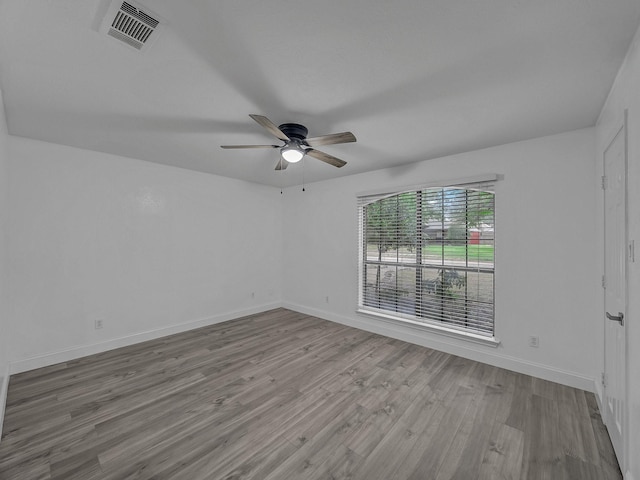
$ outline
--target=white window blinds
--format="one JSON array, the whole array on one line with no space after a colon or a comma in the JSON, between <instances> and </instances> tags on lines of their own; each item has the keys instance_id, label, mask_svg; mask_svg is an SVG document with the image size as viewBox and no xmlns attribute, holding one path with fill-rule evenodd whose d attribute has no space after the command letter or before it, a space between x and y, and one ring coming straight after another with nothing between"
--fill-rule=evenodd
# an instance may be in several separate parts
<instances>
[{"instance_id":1,"label":"white window blinds","mask_svg":"<svg viewBox=\"0 0 640 480\"><path fill-rule=\"evenodd\" d=\"M394 317L492 337L494 332L494 240L495 236L494 207L494 176L477 181L448 183L443 185L418 187L383 194L358 196L360 253L359 270L359 310L390 315Z\"/></svg>"}]
</instances>

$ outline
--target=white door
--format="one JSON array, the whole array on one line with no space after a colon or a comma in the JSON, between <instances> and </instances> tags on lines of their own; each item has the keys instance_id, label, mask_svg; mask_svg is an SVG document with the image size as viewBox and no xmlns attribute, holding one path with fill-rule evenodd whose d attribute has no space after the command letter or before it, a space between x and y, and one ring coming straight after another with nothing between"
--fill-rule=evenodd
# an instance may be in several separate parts
<instances>
[{"instance_id":1,"label":"white door","mask_svg":"<svg viewBox=\"0 0 640 480\"><path fill-rule=\"evenodd\" d=\"M605 296L604 329L605 347L604 408L603 417L608 430L621 467L624 472L625 458L626 373L626 318L624 318L626 307L626 190L626 127L622 126L604 152L604 176L603 180L604 200Z\"/></svg>"}]
</instances>

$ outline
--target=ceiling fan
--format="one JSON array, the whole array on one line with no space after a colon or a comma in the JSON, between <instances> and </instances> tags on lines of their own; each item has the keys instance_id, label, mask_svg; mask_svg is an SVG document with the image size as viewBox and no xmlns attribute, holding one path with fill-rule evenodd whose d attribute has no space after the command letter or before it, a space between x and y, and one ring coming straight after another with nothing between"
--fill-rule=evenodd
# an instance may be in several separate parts
<instances>
[{"instance_id":1,"label":"ceiling fan","mask_svg":"<svg viewBox=\"0 0 640 480\"><path fill-rule=\"evenodd\" d=\"M221 148L228 149L261 148L280 148L281 157L276 166L275 170L283 170L287 168L288 164L297 162L307 155L339 168L347 164L346 162L336 157L315 149L316 146L345 143L356 142L355 136L350 132L336 133L317 137L307 138L308 130L305 126L294 123L287 123L277 126L265 116L250 113L251 118L284 143L284 145L222 145Z\"/></svg>"}]
</instances>

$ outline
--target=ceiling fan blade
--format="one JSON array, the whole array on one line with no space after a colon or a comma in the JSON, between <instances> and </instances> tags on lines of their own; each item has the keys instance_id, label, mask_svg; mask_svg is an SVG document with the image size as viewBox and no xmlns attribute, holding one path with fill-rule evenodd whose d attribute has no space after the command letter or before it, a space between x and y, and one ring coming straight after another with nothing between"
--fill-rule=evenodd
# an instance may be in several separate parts
<instances>
[{"instance_id":1,"label":"ceiling fan blade","mask_svg":"<svg viewBox=\"0 0 640 480\"><path fill-rule=\"evenodd\" d=\"M285 160L281 158L276 165L275 170L278 171L286 169L290 163Z\"/></svg>"},{"instance_id":2,"label":"ceiling fan blade","mask_svg":"<svg viewBox=\"0 0 640 480\"><path fill-rule=\"evenodd\" d=\"M305 141L308 145L314 147L323 145L336 144L356 142L356 137L350 132L343 132L310 138L307 138Z\"/></svg>"},{"instance_id":3,"label":"ceiling fan blade","mask_svg":"<svg viewBox=\"0 0 640 480\"><path fill-rule=\"evenodd\" d=\"M339 168L344 166L348 163L338 158L321 151L313 149L314 148L310 148L306 150L306 154L324 162Z\"/></svg>"},{"instance_id":4,"label":"ceiling fan blade","mask_svg":"<svg viewBox=\"0 0 640 480\"><path fill-rule=\"evenodd\" d=\"M243 149L262 148L280 148L280 146L274 145L221 145L221 148L226 149Z\"/></svg>"},{"instance_id":5,"label":"ceiling fan blade","mask_svg":"<svg viewBox=\"0 0 640 480\"><path fill-rule=\"evenodd\" d=\"M286 135L270 120L266 117L261 115L254 114L250 114L250 117L254 120L264 128L279 139L286 142L291 139Z\"/></svg>"}]
</instances>

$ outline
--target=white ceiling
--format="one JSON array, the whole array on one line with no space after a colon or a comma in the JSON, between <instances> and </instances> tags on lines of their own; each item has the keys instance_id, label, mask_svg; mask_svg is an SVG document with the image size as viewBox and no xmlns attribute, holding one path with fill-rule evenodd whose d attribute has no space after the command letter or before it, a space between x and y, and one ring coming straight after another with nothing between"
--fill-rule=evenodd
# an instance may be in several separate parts
<instances>
[{"instance_id":1,"label":"white ceiling","mask_svg":"<svg viewBox=\"0 0 640 480\"><path fill-rule=\"evenodd\" d=\"M143 0L139 2L167 21L163 30L148 51L140 52L98 31L111 0L0 0L0 82L10 134L161 163L271 185L301 184L303 164L291 165L285 172L274 172L278 150L221 150L220 144L279 143L247 115L253 113L266 115L276 124L291 122L306 124L312 136L352 130L358 143L326 146L319 148L349 162L341 170L307 156L303 167L307 183L567 131L594 125L640 19L639 0L283 0Z\"/></svg>"}]
</instances>

